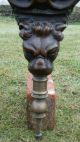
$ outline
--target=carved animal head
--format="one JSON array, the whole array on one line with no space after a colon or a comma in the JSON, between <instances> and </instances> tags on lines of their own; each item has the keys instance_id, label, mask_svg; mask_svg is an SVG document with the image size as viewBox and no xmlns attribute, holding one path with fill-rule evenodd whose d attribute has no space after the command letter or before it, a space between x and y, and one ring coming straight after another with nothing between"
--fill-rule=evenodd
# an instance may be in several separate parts
<instances>
[{"instance_id":1,"label":"carved animal head","mask_svg":"<svg viewBox=\"0 0 80 142\"><path fill-rule=\"evenodd\" d=\"M37 76L38 75L47 75L51 73L52 71L53 66L52 65L53 62L57 56L59 49L59 44L62 39L63 39L63 36L62 31L64 30L65 26L64 24L59 24L55 25L55 27L52 26L54 25L52 25L48 23L39 23L41 22L37 23L36 24L31 26L31 29L29 24L29 26L26 24L21 23L19 24L20 30L21 30L20 35L23 40L23 49L25 57L28 60L29 64L29 71L33 74Z\"/></svg>"}]
</instances>

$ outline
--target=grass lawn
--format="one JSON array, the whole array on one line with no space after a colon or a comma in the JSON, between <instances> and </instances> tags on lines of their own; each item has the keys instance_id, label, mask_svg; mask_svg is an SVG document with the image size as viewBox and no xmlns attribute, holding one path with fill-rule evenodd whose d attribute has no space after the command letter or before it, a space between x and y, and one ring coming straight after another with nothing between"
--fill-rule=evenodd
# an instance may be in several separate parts
<instances>
[{"instance_id":1,"label":"grass lawn","mask_svg":"<svg viewBox=\"0 0 80 142\"><path fill-rule=\"evenodd\" d=\"M22 49L22 42L18 35L18 28L16 23L14 19L0 17L0 122L1 120L0 127L0 142L37 142L34 138L34 133L31 131L27 129L26 118L26 105L25 101L26 91L26 79L28 70L27 67L27 63L24 57ZM54 130L52 131L47 131L43 132L44 134L43 140L40 142L80 142L80 25L79 23L76 25L69 25L67 29L65 30L64 35L65 33L65 38L61 45L59 56L57 58L54 65L53 77L56 84L57 99L56 110L56 125Z\"/></svg>"}]
</instances>

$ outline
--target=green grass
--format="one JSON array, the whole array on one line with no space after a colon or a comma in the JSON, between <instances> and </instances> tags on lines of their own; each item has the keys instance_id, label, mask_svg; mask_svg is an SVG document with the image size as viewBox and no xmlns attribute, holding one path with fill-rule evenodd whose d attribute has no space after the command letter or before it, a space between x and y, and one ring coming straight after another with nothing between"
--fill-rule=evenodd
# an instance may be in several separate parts
<instances>
[{"instance_id":1,"label":"green grass","mask_svg":"<svg viewBox=\"0 0 80 142\"><path fill-rule=\"evenodd\" d=\"M24 57L22 49L22 42L18 35L18 28L16 23L14 19L0 17L0 122L1 120L0 127L0 142L37 142L34 138L34 133L31 131L27 129L26 118L26 105L25 101L26 91L26 79L28 70L27 67L27 63ZM40 142L80 142L80 24L76 24L78 25L69 25L67 29L65 30L64 35L65 33L65 38L63 42L61 44L59 55L56 60L54 66L53 77L56 84L57 97L56 114L56 125L54 130L52 131L47 131L43 132L44 134L43 140Z\"/></svg>"}]
</instances>

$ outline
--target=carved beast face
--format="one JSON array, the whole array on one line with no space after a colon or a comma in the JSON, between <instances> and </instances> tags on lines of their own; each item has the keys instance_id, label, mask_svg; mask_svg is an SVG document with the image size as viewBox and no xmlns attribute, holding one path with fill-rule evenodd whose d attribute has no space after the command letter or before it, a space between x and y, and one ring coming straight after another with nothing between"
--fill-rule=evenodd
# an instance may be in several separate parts
<instances>
[{"instance_id":1,"label":"carved beast face","mask_svg":"<svg viewBox=\"0 0 80 142\"><path fill-rule=\"evenodd\" d=\"M52 64L55 59L57 56L59 49L59 43L63 38L62 30L63 31L65 27L65 25L56 25L54 28L51 24L47 23L38 23L31 27L33 28L30 28L30 26L20 23L20 25L19 25L21 30L20 35L22 37L23 41L23 49L25 57L28 60L29 64L29 71L33 74L37 76L38 75L47 75L51 73L52 71Z\"/></svg>"}]
</instances>

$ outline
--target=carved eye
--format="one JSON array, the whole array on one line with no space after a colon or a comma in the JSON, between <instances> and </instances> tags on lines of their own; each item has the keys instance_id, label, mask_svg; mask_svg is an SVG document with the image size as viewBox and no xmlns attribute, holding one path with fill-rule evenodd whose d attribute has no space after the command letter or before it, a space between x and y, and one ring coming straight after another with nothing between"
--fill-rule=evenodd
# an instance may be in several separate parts
<instances>
[{"instance_id":1,"label":"carved eye","mask_svg":"<svg viewBox=\"0 0 80 142\"><path fill-rule=\"evenodd\" d=\"M50 60L52 61L50 62L54 61L54 60L56 57L58 53L59 49L60 48L56 47L51 49L50 49L47 54L47 58Z\"/></svg>"},{"instance_id":2,"label":"carved eye","mask_svg":"<svg viewBox=\"0 0 80 142\"><path fill-rule=\"evenodd\" d=\"M24 54L26 59L29 61L33 60L35 57L34 51L29 48L30 49L26 48L23 48Z\"/></svg>"}]
</instances>

